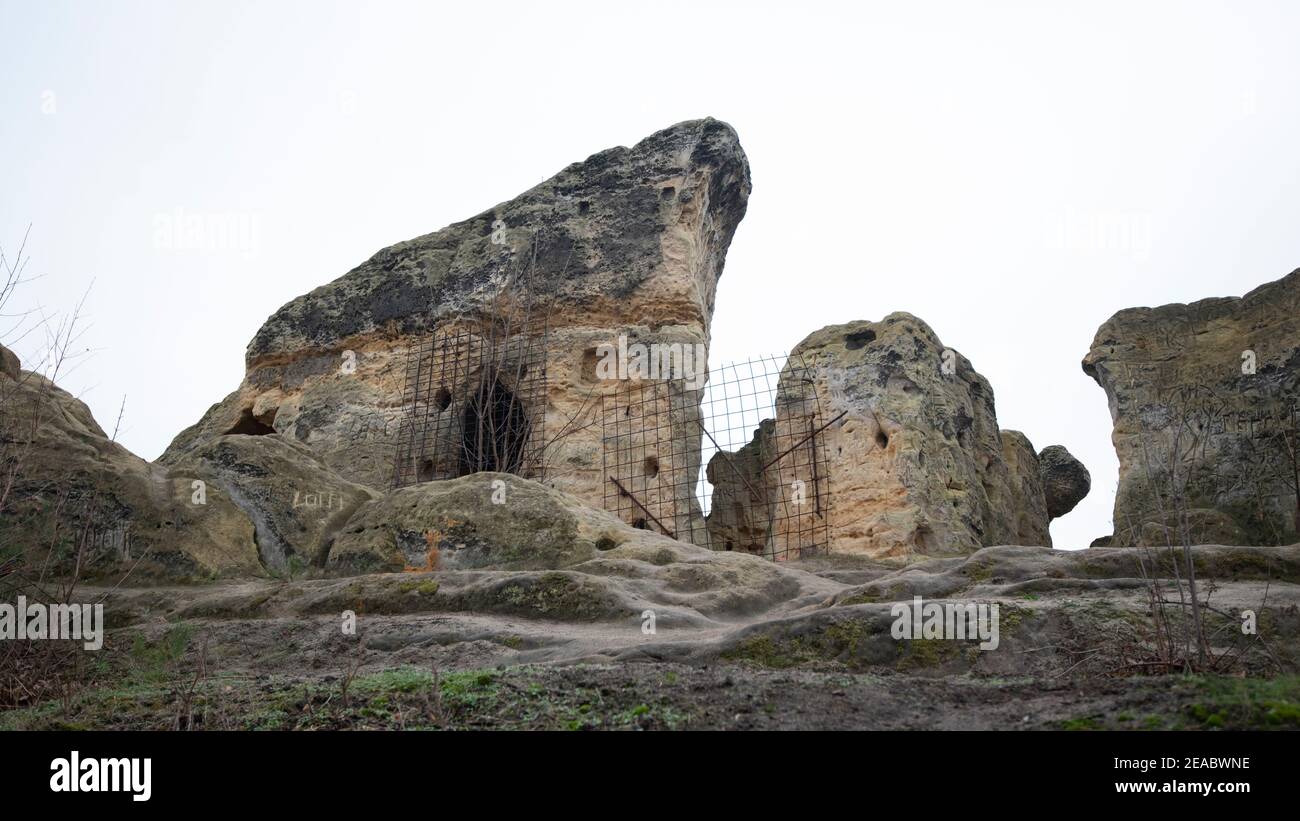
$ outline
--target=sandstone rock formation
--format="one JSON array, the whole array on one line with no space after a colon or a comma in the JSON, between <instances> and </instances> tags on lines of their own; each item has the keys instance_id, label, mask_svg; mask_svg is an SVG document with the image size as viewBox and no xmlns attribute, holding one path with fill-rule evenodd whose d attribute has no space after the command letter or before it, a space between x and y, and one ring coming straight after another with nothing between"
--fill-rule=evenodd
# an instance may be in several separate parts
<instances>
[{"instance_id":1,"label":"sandstone rock formation","mask_svg":"<svg viewBox=\"0 0 1300 821\"><path fill-rule=\"evenodd\" d=\"M0 351L6 431L36 430L10 439L32 452L33 469L27 470L4 506L7 543L35 549L48 541L39 531L65 519L71 509L94 547L97 573L150 569L175 577L200 578L226 573L280 573L330 561L336 538L357 511L362 510L330 568L353 568L344 557L385 555L386 562L411 546L377 541L377 530L411 497L421 497L448 516L460 497L425 487L373 504L392 485L400 426L416 417L407 388L408 367L427 364L420 351L437 331L491 333L490 343L539 338L539 356L511 376L465 358L463 393L491 380L487 406L518 388L524 367L545 375L532 407L509 418L526 420L528 441L545 450L546 480L598 509L608 491L601 400L628 387L597 374L598 347L620 342L704 346L725 253L745 209L750 188L748 164L733 129L709 119L678 124L629 147L602 151L506 203L437 232L386 248L348 274L289 303L271 316L247 347L245 382L176 439L156 465L147 464L109 440L80 402L20 367L10 351ZM698 434L699 389L691 388L646 424ZM470 416L486 407L442 390L431 403L469 436ZM699 518L691 487L680 482L662 502L678 517ZM688 476L699 469L699 446L662 455L665 470ZM519 454L516 442L507 444L508 462ZM659 464L653 453L633 467ZM42 408L23 417L16 405Z\"/></svg>"},{"instance_id":2,"label":"sandstone rock formation","mask_svg":"<svg viewBox=\"0 0 1300 821\"><path fill-rule=\"evenodd\" d=\"M990 508L997 514L1010 519L1015 536L1008 544L1051 546L1051 539L1047 524L1051 518L1042 482L1041 467L1031 442L1022 432L1011 430L1001 430L1002 457L1009 473L1009 482L1005 489L995 482L988 486Z\"/></svg>"},{"instance_id":3,"label":"sandstone rock formation","mask_svg":"<svg viewBox=\"0 0 1300 821\"><path fill-rule=\"evenodd\" d=\"M1289 544L1297 540L1300 408L1300 270L1238 298L1212 298L1193 303L1121 310L1100 327L1082 367L1106 392L1114 426L1112 438L1121 464L1114 513L1113 545L1207 543L1248 545Z\"/></svg>"},{"instance_id":4,"label":"sandstone rock formation","mask_svg":"<svg viewBox=\"0 0 1300 821\"><path fill-rule=\"evenodd\" d=\"M379 496L378 492L343 479L327 467L306 446L276 434L260 436L233 434L205 442L180 458L169 470L199 476L231 500L253 525L260 561L268 570L284 572L324 563L335 534L361 505Z\"/></svg>"},{"instance_id":5,"label":"sandstone rock formation","mask_svg":"<svg viewBox=\"0 0 1300 821\"><path fill-rule=\"evenodd\" d=\"M57 570L66 570L80 558L82 577L106 576L128 572L137 577L208 578L223 575L256 575L262 573L249 520L218 487L200 494L194 484L201 474L149 464L110 439L93 418L87 406L37 373L21 371L16 379L0 375L0 553L33 555L42 564L48 555Z\"/></svg>"},{"instance_id":6,"label":"sandstone rock formation","mask_svg":"<svg viewBox=\"0 0 1300 821\"><path fill-rule=\"evenodd\" d=\"M620 386L596 376L597 347L627 335L630 342L706 345L718 278L734 231L745 212L750 186L748 162L731 127L707 118L678 124L629 147L601 151L519 196L467 220L383 250L342 277L290 302L269 318L247 347L244 383L174 440L161 461L177 465L188 453L225 434L278 434L304 445L345 480L383 490L391 486L399 430L410 407L403 398L408 352L433 332L503 324L502 313L521 314L520 290L526 283L532 331L546 322L544 363L547 392L532 443L545 442L545 481L599 508L609 483L602 466L601 401ZM691 425L700 396L690 395L673 425ZM464 397L448 396L438 401L443 414L464 414ZM693 495L684 490L672 503L686 516L696 507ZM698 470L698 445L675 470Z\"/></svg>"},{"instance_id":7,"label":"sandstone rock formation","mask_svg":"<svg viewBox=\"0 0 1300 821\"><path fill-rule=\"evenodd\" d=\"M755 432L752 441L736 452L716 451L706 467L706 476L713 489L711 509L706 522L711 547L716 550L744 552L754 555L768 554L775 504L761 470L763 463L774 453L773 438L774 420L764 420Z\"/></svg>"},{"instance_id":8,"label":"sandstone rock formation","mask_svg":"<svg viewBox=\"0 0 1300 821\"><path fill-rule=\"evenodd\" d=\"M824 434L831 468L830 535L833 551L894 559L969 553L983 546L1006 544L1050 545L1049 518L1038 459L1024 435L998 429L992 388L959 353L946 348L926 324L908 313L894 313L879 322L862 321L818 330L798 344L791 355L812 364L823 419L831 420L844 413ZM737 545L748 545L766 536L727 512L726 502L747 492L737 480L714 488L715 515L724 519L710 526L718 534L730 534ZM718 455L713 461L728 460L745 461L745 452Z\"/></svg>"},{"instance_id":9,"label":"sandstone rock formation","mask_svg":"<svg viewBox=\"0 0 1300 821\"><path fill-rule=\"evenodd\" d=\"M83 405L37 377L28 380L59 412L35 437L43 472L18 489L30 520L21 536L33 545L41 540L29 523L59 498L84 507L103 572L133 567L144 555L157 571L193 579L223 574L290 575L310 566L327 573L446 569L532 570L592 562L629 538L602 509L613 498L624 523L722 550L742 552L798 557L811 546L893 560L955 555L998 544L1050 545L1047 523L1087 491L1069 459L1045 465L1023 434L998 429L991 388L963 356L945 348L925 322L907 314L823 329L807 337L792 353L812 370L782 372L776 412L738 453L716 453L705 471L715 490L707 523L694 494L701 454L701 386L679 372L677 382L612 379L601 370L602 347L646 344L706 349L718 277L750 190L748 163L730 126L708 119L678 124L629 147L600 152L513 199L466 221L388 248L340 278L286 304L267 320L248 346L243 384L174 440L157 465L143 462L107 439ZM808 435L830 456L826 464L773 454ZM797 518L784 515L790 481L817 490ZM813 417L795 410L815 403L828 429L814 432ZM0 355L9 382L18 363ZM494 499L498 491L509 498L507 513ZM507 473L544 478L544 486Z\"/></svg>"},{"instance_id":10,"label":"sandstone rock formation","mask_svg":"<svg viewBox=\"0 0 1300 821\"><path fill-rule=\"evenodd\" d=\"M1085 466L1066 449L1058 444L1044 448L1038 455L1039 469L1045 495L1048 515L1052 519L1059 518L1072 510L1089 493L1091 486L1091 477Z\"/></svg>"}]
</instances>

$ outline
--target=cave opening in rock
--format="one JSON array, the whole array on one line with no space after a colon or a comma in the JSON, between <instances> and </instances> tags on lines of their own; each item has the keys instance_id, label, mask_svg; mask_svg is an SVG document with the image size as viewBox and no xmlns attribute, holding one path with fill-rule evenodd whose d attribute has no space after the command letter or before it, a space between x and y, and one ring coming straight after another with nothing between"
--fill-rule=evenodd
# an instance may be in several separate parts
<instances>
[{"instance_id":1,"label":"cave opening in rock","mask_svg":"<svg viewBox=\"0 0 1300 821\"><path fill-rule=\"evenodd\" d=\"M225 434L260 435L268 435L276 433L275 428L254 416L252 408L244 408L238 421Z\"/></svg>"},{"instance_id":2,"label":"cave opening in rock","mask_svg":"<svg viewBox=\"0 0 1300 821\"><path fill-rule=\"evenodd\" d=\"M488 373L480 382L478 388L466 404L462 417L462 430L459 475L485 471L518 473L523 463L530 432L529 417L520 399L505 386L496 374Z\"/></svg>"}]
</instances>

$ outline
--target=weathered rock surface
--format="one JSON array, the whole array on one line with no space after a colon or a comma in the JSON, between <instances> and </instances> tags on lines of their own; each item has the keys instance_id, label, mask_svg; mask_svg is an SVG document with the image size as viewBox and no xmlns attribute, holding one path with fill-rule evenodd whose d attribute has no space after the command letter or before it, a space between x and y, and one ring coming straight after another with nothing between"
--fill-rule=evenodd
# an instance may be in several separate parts
<instances>
[{"instance_id":1,"label":"weathered rock surface","mask_svg":"<svg viewBox=\"0 0 1300 821\"><path fill-rule=\"evenodd\" d=\"M4 380L0 387L0 463L6 479L13 478L0 510L0 550L32 556L39 564L51 555L57 569L66 569L84 547L83 576L108 576L130 572L132 576L201 579L217 576L262 574L250 523L227 495L213 488L202 504L195 504L194 474L149 464L110 439L93 418L86 405L41 376L24 370L17 380Z\"/></svg>"},{"instance_id":2,"label":"weathered rock surface","mask_svg":"<svg viewBox=\"0 0 1300 821\"><path fill-rule=\"evenodd\" d=\"M1248 545L1284 544L1296 541L1300 503L1296 495L1300 409L1300 270L1238 298L1212 298L1193 303L1121 310L1100 327L1082 367L1106 392L1114 427L1112 438L1121 465L1115 505L1113 545L1209 542Z\"/></svg>"},{"instance_id":3,"label":"weathered rock surface","mask_svg":"<svg viewBox=\"0 0 1300 821\"><path fill-rule=\"evenodd\" d=\"M963 355L946 348L926 323L908 313L894 313L879 322L861 321L817 330L792 351L814 365L821 412L827 421L846 413L825 432L831 475L830 527L833 550L893 559L960 554L995 544L1050 544L1047 507L1037 457L1024 435L998 429L992 388Z\"/></svg>"},{"instance_id":4,"label":"weathered rock surface","mask_svg":"<svg viewBox=\"0 0 1300 821\"><path fill-rule=\"evenodd\" d=\"M755 555L765 555L769 550L770 522L774 515L774 503L761 470L765 458L769 458L775 448L771 445L775 420L764 420L755 432L752 441L736 452L716 451L706 467L706 476L713 489L711 509L706 521L711 547L716 550L744 552Z\"/></svg>"},{"instance_id":5,"label":"weathered rock surface","mask_svg":"<svg viewBox=\"0 0 1300 821\"><path fill-rule=\"evenodd\" d=\"M574 497L511 474L484 472L452 480L424 483L400 489L363 506L347 522L328 555L330 569L358 572L453 569L560 569L593 558L598 551L609 550L643 532L627 528L611 515L592 509Z\"/></svg>"},{"instance_id":6,"label":"weathered rock surface","mask_svg":"<svg viewBox=\"0 0 1300 821\"><path fill-rule=\"evenodd\" d=\"M380 494L340 478L306 447L277 435L228 434L203 443L169 465L149 464L109 439L84 404L35 373L23 372L19 381L6 381L0 394L0 466L16 479L0 511L0 546L27 554L40 565L49 553L61 569L68 568L84 544L82 575L93 577L133 576L198 581L224 576L254 576L303 570L310 564L323 564L336 532L361 504Z\"/></svg>"},{"instance_id":7,"label":"weathered rock surface","mask_svg":"<svg viewBox=\"0 0 1300 821\"><path fill-rule=\"evenodd\" d=\"M533 323L545 318L549 334L545 360L547 389L541 435L551 444L545 457L547 482L600 507L608 481L602 470L601 399L621 386L595 375L596 348L626 334L630 343L707 344L717 283L733 233L745 212L750 183L748 163L732 128L709 118L678 124L629 147L601 151L523 194L467 220L383 250L342 277L290 302L269 318L247 347L244 383L174 440L161 461L174 464L190 451L227 433L276 433L309 447L326 465L349 481L384 489L392 482L396 435L402 416L407 351L433 331L496 314L503 302L518 301L514 290L524 279L531 283ZM685 456L698 469L699 447ZM677 502L689 508L694 499L687 494ZM688 398L698 413L698 394ZM461 408L455 396L445 407Z\"/></svg>"},{"instance_id":8,"label":"weathered rock surface","mask_svg":"<svg viewBox=\"0 0 1300 821\"><path fill-rule=\"evenodd\" d=\"M234 434L215 438L187 453L171 467L172 471L201 477L234 502L253 524L261 563L270 570L285 571L323 564L336 533L360 505L380 496L376 491L340 478L304 445L274 434L258 436Z\"/></svg>"},{"instance_id":9,"label":"weathered rock surface","mask_svg":"<svg viewBox=\"0 0 1300 821\"><path fill-rule=\"evenodd\" d=\"M557 555L558 568L441 570L432 572L372 574L339 579L261 580L172 589L87 589L82 595L105 598L125 637L181 620L211 638L209 651L224 673L274 674L336 671L363 660L369 670L410 666L446 670L506 665L634 662L660 672L673 662L722 668L739 677L743 670L881 672L910 687L916 677L961 676L964 704L980 679L1033 676L1072 692L1083 676L1102 676L1113 688L1115 667L1132 659L1150 624L1147 581L1153 570L1171 584L1169 568L1153 567L1139 548L1071 552L1024 546L990 547L967 556L926 560L900 569L859 557L840 556L831 566L869 575L871 580L854 585L827 578L826 562L774 563L743 554L714 552L616 523L628 540L583 562ZM1270 652L1285 666L1300 660L1300 546L1257 548L1197 546L1190 551L1200 580L1214 579L1216 607L1206 615L1216 654L1244 652L1242 668L1256 674L1271 669ZM998 647L980 651L978 640L894 639L897 603L910 607L916 595L930 603L995 604L1000 607ZM1239 612L1250 608L1259 614L1260 637L1271 649L1267 654L1240 632ZM362 615L356 637L340 635L338 616L347 609ZM645 630L647 610L654 615L653 631Z\"/></svg>"},{"instance_id":10,"label":"weathered rock surface","mask_svg":"<svg viewBox=\"0 0 1300 821\"><path fill-rule=\"evenodd\" d=\"M1019 431L1001 430L1002 457L1010 476L1006 494L996 482L989 486L989 501L992 508L1012 517L1015 537L1009 544L1051 546L1051 539L1047 524L1051 517L1042 478L1041 466L1028 437Z\"/></svg>"},{"instance_id":11,"label":"weathered rock surface","mask_svg":"<svg viewBox=\"0 0 1300 821\"><path fill-rule=\"evenodd\" d=\"M1054 445L1044 448L1038 455L1039 469L1045 495L1048 515L1052 520L1070 512L1089 493L1091 486L1091 477L1085 466L1063 446Z\"/></svg>"}]
</instances>

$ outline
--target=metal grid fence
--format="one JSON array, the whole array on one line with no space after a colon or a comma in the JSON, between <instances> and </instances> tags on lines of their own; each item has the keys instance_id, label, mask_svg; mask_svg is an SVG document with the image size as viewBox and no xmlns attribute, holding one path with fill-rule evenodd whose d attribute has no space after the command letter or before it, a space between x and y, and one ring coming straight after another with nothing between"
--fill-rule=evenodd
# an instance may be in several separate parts
<instances>
[{"instance_id":1,"label":"metal grid fence","mask_svg":"<svg viewBox=\"0 0 1300 821\"><path fill-rule=\"evenodd\" d=\"M402 420L397 432L397 452L394 461L394 487L400 487L424 481L453 478L481 471L499 471L541 480L543 473L541 450L543 446L546 388L545 334L517 333L504 338L490 329L455 327L437 330L432 337L412 345L407 354Z\"/></svg>"},{"instance_id":2,"label":"metal grid fence","mask_svg":"<svg viewBox=\"0 0 1300 821\"><path fill-rule=\"evenodd\" d=\"M830 480L823 432L830 423L823 418L811 367L798 356L766 356L713 369L706 387L692 392L681 381L654 380L630 381L602 398L604 508L634 526L655 530L671 537L720 550L744 551L779 561L829 551Z\"/></svg>"}]
</instances>

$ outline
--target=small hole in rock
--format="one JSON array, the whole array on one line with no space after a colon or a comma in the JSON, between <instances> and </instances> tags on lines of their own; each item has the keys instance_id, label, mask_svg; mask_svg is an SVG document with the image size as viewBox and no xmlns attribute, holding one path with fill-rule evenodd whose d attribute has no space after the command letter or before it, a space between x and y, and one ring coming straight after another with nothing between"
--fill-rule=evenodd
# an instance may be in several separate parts
<instances>
[{"instance_id":1,"label":"small hole in rock","mask_svg":"<svg viewBox=\"0 0 1300 821\"><path fill-rule=\"evenodd\" d=\"M590 202L586 201L579 201L579 214L584 215L588 214L590 210Z\"/></svg>"},{"instance_id":2,"label":"small hole in rock","mask_svg":"<svg viewBox=\"0 0 1300 821\"><path fill-rule=\"evenodd\" d=\"M588 383L593 383L601 381L598 375L598 366L603 358L599 349L595 347L586 349L583 353L582 358L579 366L581 378Z\"/></svg>"},{"instance_id":3,"label":"small hole in rock","mask_svg":"<svg viewBox=\"0 0 1300 821\"><path fill-rule=\"evenodd\" d=\"M855 350L860 349L876 339L876 333L869 329L845 335L845 340L846 348L850 350Z\"/></svg>"},{"instance_id":4,"label":"small hole in rock","mask_svg":"<svg viewBox=\"0 0 1300 821\"><path fill-rule=\"evenodd\" d=\"M427 459L420 462L417 473L417 477L418 481L423 482L431 481L434 477L434 465L432 460Z\"/></svg>"},{"instance_id":5,"label":"small hole in rock","mask_svg":"<svg viewBox=\"0 0 1300 821\"><path fill-rule=\"evenodd\" d=\"M451 395L449 390L445 386L439 388L434 397L435 405L440 412L446 410L449 406L451 402Z\"/></svg>"},{"instance_id":6,"label":"small hole in rock","mask_svg":"<svg viewBox=\"0 0 1300 821\"><path fill-rule=\"evenodd\" d=\"M647 525L647 521L643 518L635 518L631 524L633 528L644 530L648 529Z\"/></svg>"},{"instance_id":7,"label":"small hole in rock","mask_svg":"<svg viewBox=\"0 0 1300 821\"><path fill-rule=\"evenodd\" d=\"M670 200L675 194L675 187L671 186L661 189L661 199L665 201Z\"/></svg>"},{"instance_id":8,"label":"small hole in rock","mask_svg":"<svg viewBox=\"0 0 1300 821\"><path fill-rule=\"evenodd\" d=\"M656 456L651 455L645 458L643 467L644 475L648 478L652 478L656 477L659 471L659 462Z\"/></svg>"},{"instance_id":9,"label":"small hole in rock","mask_svg":"<svg viewBox=\"0 0 1300 821\"><path fill-rule=\"evenodd\" d=\"M876 432L875 440L878 446L882 449L886 448L888 446L889 440L888 436L882 429Z\"/></svg>"}]
</instances>

